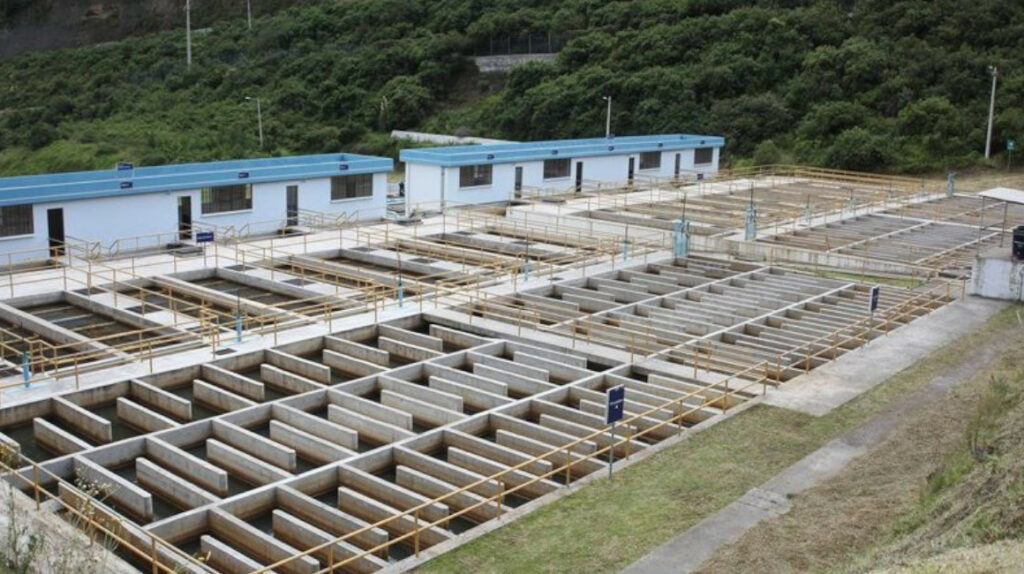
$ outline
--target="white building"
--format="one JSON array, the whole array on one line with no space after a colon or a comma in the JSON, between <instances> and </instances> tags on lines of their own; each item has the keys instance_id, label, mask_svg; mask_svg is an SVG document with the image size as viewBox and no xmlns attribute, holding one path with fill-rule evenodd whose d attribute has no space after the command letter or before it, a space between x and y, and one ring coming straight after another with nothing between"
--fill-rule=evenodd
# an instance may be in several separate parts
<instances>
[{"instance_id":1,"label":"white building","mask_svg":"<svg viewBox=\"0 0 1024 574\"><path fill-rule=\"evenodd\" d=\"M372 220L386 216L387 173L394 167L391 159L348 154L318 155L145 167L122 164L112 170L0 178L0 253L9 253L15 261L63 254L66 244L76 241L108 244L116 240L167 234L166 238L190 241L195 231L252 228L271 230L299 224L300 212L345 213L359 219Z\"/></svg>"},{"instance_id":2,"label":"white building","mask_svg":"<svg viewBox=\"0 0 1024 574\"><path fill-rule=\"evenodd\" d=\"M510 201L523 188L583 189L588 182L630 183L643 176L667 178L696 174L698 178L718 171L720 148L725 144L722 137L681 134L659 135L459 146L402 150L399 157L405 164L406 213L416 210L433 211L460 205Z\"/></svg>"}]
</instances>

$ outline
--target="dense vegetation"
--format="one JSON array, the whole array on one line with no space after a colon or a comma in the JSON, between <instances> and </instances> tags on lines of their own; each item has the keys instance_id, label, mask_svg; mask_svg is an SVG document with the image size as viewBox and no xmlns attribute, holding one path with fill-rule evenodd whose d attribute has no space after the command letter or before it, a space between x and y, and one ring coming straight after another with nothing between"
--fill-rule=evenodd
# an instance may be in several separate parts
<instances>
[{"instance_id":1,"label":"dense vegetation","mask_svg":"<svg viewBox=\"0 0 1024 574\"><path fill-rule=\"evenodd\" d=\"M335 150L389 152L388 129L415 128L515 139L602 135L605 94L615 98L614 131L620 134L685 131L726 135L730 161L789 161L876 171L926 171L979 163L983 151L990 82L987 66L994 63L1001 70L994 149L1002 154L1004 137L1024 134L1024 3L1001 0L621 0L348 0L306 4L257 19L250 33L243 19L222 20L194 38L194 65L186 69L182 31L158 33L97 46L20 56L0 63L0 174L110 167L116 160L129 159L144 164ZM524 65L499 81L478 75L466 57L477 43L508 34L571 33L556 62ZM245 96L262 98L267 146L260 151L255 132L255 107Z\"/></svg>"}]
</instances>

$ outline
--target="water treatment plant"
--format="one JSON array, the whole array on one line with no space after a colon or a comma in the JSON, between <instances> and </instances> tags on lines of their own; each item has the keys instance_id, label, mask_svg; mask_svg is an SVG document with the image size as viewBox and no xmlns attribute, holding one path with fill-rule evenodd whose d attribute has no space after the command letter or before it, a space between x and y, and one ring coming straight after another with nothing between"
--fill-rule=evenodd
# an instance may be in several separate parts
<instances>
[{"instance_id":1,"label":"water treatment plant","mask_svg":"<svg viewBox=\"0 0 1024 574\"><path fill-rule=\"evenodd\" d=\"M185 234L171 221L168 238L68 239L41 257L10 255L0 268L0 438L10 455L7 480L41 511L106 541L125 567L148 572L369 572L406 570L606 475L609 463L628 467L643 452L661 449L820 368L966 298L972 262L978 252L1013 242L1006 220L1024 220L1024 207L948 190L944 182L792 167L701 174L676 168L609 181L569 178L563 189L512 182L512 195L469 204L451 198L429 210L418 195L413 209L355 219L311 210L279 214L265 232L206 222ZM613 438L606 431L606 392L625 387L624 416Z\"/></svg>"}]
</instances>

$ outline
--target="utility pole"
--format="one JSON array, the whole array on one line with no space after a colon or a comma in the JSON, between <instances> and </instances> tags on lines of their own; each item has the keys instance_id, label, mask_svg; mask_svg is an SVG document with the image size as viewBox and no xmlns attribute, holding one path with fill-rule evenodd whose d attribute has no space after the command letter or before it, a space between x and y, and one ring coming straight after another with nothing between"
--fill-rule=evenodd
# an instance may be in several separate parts
<instances>
[{"instance_id":1,"label":"utility pole","mask_svg":"<svg viewBox=\"0 0 1024 574\"><path fill-rule=\"evenodd\" d=\"M247 16L248 28L251 32L252 28L252 19L251 0L246 0L247 10Z\"/></svg>"},{"instance_id":2,"label":"utility pole","mask_svg":"<svg viewBox=\"0 0 1024 574\"><path fill-rule=\"evenodd\" d=\"M606 124L606 138L611 138L611 123L612 101L612 96L604 96L603 99L607 101Z\"/></svg>"},{"instance_id":3,"label":"utility pole","mask_svg":"<svg viewBox=\"0 0 1024 574\"><path fill-rule=\"evenodd\" d=\"M992 132L993 128L995 97L998 74L998 69L994 66L989 66L988 70L992 77L992 81L989 112L987 132L985 152L985 158L989 159L990 157Z\"/></svg>"},{"instance_id":4,"label":"utility pole","mask_svg":"<svg viewBox=\"0 0 1024 574\"><path fill-rule=\"evenodd\" d=\"M191 35L190 10L191 0L186 0L186 37L187 59L187 67L190 69L192 61L192 46Z\"/></svg>"},{"instance_id":5,"label":"utility pole","mask_svg":"<svg viewBox=\"0 0 1024 574\"><path fill-rule=\"evenodd\" d=\"M254 97L256 98L246 96L244 100L249 101L255 100L257 109L258 130L259 144L261 150L264 146L264 140L262 120L261 102L259 97Z\"/></svg>"}]
</instances>

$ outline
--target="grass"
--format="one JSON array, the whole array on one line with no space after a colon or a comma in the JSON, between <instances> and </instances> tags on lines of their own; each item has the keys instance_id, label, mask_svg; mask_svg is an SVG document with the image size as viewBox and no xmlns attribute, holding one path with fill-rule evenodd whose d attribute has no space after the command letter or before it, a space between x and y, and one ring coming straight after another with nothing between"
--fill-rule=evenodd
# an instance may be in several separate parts
<instances>
[{"instance_id":1,"label":"grass","mask_svg":"<svg viewBox=\"0 0 1024 574\"><path fill-rule=\"evenodd\" d=\"M616 572L823 445L885 409L891 402L916 390L1016 324L1013 308L993 317L986 325L894 376L885 383L827 415L817 418L760 404L617 474L613 484L603 480L535 511L521 519L426 563L420 572Z\"/></svg>"},{"instance_id":2,"label":"grass","mask_svg":"<svg viewBox=\"0 0 1024 574\"><path fill-rule=\"evenodd\" d=\"M762 571L866 572L956 545L965 535L989 543L995 525L1013 523L1020 500L1009 503L1013 488L988 488L990 476L986 469L998 460L1011 464L1024 457L1000 457L997 445L1003 434L1002 421L1019 401L1018 389L1024 381L1021 370L1024 359L1024 330L1016 323L1016 307L1011 307L980 330L963 338L951 348L941 351L938 361L934 355L914 367L934 371L934 365L956 365L961 383L949 391L933 390L889 404L888 411L899 419L883 438L831 479L797 496L788 514L756 526L735 543L721 550L700 571L719 573ZM961 362L965 354L983 350L988 354L970 357L967 365ZM986 509L1007 509L1011 519L993 514ZM964 490L973 483L977 490Z\"/></svg>"}]
</instances>

